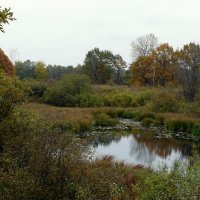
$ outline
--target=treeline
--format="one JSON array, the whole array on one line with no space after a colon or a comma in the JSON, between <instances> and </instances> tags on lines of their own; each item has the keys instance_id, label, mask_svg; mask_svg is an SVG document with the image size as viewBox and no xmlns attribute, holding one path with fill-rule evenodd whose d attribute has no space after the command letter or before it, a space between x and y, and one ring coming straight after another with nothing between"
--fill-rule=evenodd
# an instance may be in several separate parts
<instances>
[{"instance_id":1,"label":"treeline","mask_svg":"<svg viewBox=\"0 0 200 200\"><path fill-rule=\"evenodd\" d=\"M23 62L22 61L18 61L15 63L16 75L22 80L31 78L32 79L53 79L58 80L66 74L73 74L80 73L81 71L80 66L78 66L75 68L72 67L74 66L67 66L67 67L59 65L47 65L47 66L42 62L36 62L28 60L27 60ZM39 68L38 66L39 64Z\"/></svg>"},{"instance_id":2,"label":"treeline","mask_svg":"<svg viewBox=\"0 0 200 200\"><path fill-rule=\"evenodd\" d=\"M107 50L103 51L97 48L95 48L88 52L85 59L83 65L79 65L75 67L71 66L66 66L68 67L57 65L46 65L42 62L35 62L28 60L23 62L19 61L15 63L15 67L17 76L21 79L42 79L44 80L49 79L60 80L64 75L69 74L84 74L88 76L93 84L104 84L113 83L118 84L127 83L130 75L126 71L126 63L120 55L115 55L110 51Z\"/></svg>"}]
</instances>

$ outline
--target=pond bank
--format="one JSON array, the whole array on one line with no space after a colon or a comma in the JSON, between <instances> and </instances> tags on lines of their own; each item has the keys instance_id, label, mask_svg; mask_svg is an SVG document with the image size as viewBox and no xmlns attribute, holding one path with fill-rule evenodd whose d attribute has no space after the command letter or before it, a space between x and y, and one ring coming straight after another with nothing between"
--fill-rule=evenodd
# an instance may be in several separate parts
<instances>
[{"instance_id":1,"label":"pond bank","mask_svg":"<svg viewBox=\"0 0 200 200\"><path fill-rule=\"evenodd\" d=\"M171 139L176 138L174 139L188 140L198 142L200 141L200 135L194 135L190 133L177 131L179 132L171 131L167 130L164 126L154 127L147 127L142 124L142 122L136 121L132 119L119 119L119 124L118 124L115 126L104 126L106 127L100 126L94 126L91 131L88 131L84 134L92 135L90 134L96 132L103 133L101 132L118 131L126 131L134 129L142 130L148 133L149 132L153 133L153 137L155 138L162 139Z\"/></svg>"}]
</instances>

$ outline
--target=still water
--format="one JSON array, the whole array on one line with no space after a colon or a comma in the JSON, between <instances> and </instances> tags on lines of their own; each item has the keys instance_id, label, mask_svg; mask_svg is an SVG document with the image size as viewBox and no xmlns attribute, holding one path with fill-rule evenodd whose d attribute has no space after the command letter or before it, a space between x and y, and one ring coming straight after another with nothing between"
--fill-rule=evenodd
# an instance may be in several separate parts
<instances>
[{"instance_id":1,"label":"still water","mask_svg":"<svg viewBox=\"0 0 200 200\"><path fill-rule=\"evenodd\" d=\"M172 139L157 139L151 136L148 136L144 134L128 134L130 135L118 136L111 136L99 137L94 140L93 146L95 149L95 157L101 157L107 155L113 156L115 160L119 161L123 161L129 164L142 165L146 167L150 167L156 170L163 168L163 166L170 168L174 166L174 162L177 161L183 166L187 166L189 163L188 157L192 155L192 146L193 144L187 141L183 141Z\"/></svg>"}]
</instances>

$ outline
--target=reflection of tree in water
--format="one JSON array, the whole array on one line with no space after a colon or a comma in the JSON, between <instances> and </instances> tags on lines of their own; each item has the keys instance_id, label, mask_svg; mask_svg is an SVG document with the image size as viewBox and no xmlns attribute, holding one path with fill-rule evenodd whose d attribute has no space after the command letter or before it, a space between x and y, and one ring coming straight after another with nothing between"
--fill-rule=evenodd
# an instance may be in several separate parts
<instances>
[{"instance_id":1,"label":"reflection of tree in water","mask_svg":"<svg viewBox=\"0 0 200 200\"><path fill-rule=\"evenodd\" d=\"M156 139L151 136L148 134L144 134L136 133L132 135L129 134L117 135L117 137L115 133L106 133L104 134L99 134L92 142L93 147L96 148L100 145L101 146L108 147L108 149L112 142L113 144L116 149L115 144L119 143L124 139L122 143L122 144L126 144L126 142L130 142L130 146L124 146L120 144L121 148L130 149L129 155L131 160L133 160L135 164L136 163L142 164L150 166L158 162L164 162L165 164L165 161L170 164L175 159L185 160L185 158L191 155L192 155L192 143L190 144L191 143L187 141L185 142L180 140L170 139ZM121 153L123 154L123 149L121 149Z\"/></svg>"},{"instance_id":2,"label":"reflection of tree in water","mask_svg":"<svg viewBox=\"0 0 200 200\"><path fill-rule=\"evenodd\" d=\"M145 144L146 143L138 142L133 136L130 141L131 142L131 146L130 155L132 158L133 156L137 158L135 159L138 160L143 163L148 162L149 162L150 165L155 158L155 154L152 152L151 154L149 151Z\"/></svg>"},{"instance_id":3,"label":"reflection of tree in water","mask_svg":"<svg viewBox=\"0 0 200 200\"><path fill-rule=\"evenodd\" d=\"M131 144L131 148L130 155L132 156L136 156L138 160L143 161L149 161L151 164L157 155L165 159L172 154L173 150L175 152L179 152L181 156L180 160L184 157L191 155L192 147L188 143L180 142L174 139L157 139L149 137L139 134L133 134L131 140L130 139Z\"/></svg>"},{"instance_id":4,"label":"reflection of tree in water","mask_svg":"<svg viewBox=\"0 0 200 200\"><path fill-rule=\"evenodd\" d=\"M121 139L122 136L104 135L106 136L100 136L96 137L94 141L93 142L93 147L97 148L99 145L108 146L113 142L114 142L118 143Z\"/></svg>"}]
</instances>

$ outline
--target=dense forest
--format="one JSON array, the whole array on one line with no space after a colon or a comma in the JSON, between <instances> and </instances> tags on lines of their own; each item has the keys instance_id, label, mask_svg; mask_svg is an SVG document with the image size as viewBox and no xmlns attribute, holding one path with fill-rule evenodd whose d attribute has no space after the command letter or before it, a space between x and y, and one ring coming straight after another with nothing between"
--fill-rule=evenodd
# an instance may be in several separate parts
<instances>
[{"instance_id":1,"label":"dense forest","mask_svg":"<svg viewBox=\"0 0 200 200\"><path fill-rule=\"evenodd\" d=\"M185 45L179 49L175 49L167 43L160 43L153 33L139 37L131 43L132 51L132 62L129 66L119 54L115 55L110 51L97 48L88 51L82 64L75 66L46 65L43 61L33 61L29 60L12 63L4 51L0 49L0 196L3 200L17 199L21 200L48 199L91 200L103 199L121 200L130 199L146 200L150 199L171 200L179 200L200 199L200 152L199 148L200 134L200 48L199 44L191 43ZM189 140L194 142L191 155L188 159L189 166L183 171L179 169L180 163L175 163L171 170L163 166L162 170L156 171L149 167L137 164L133 165L121 161L117 161L111 156L107 155L103 157L94 159L91 147L91 141L93 137L106 135L105 131L94 136L94 130L114 128L119 127L122 119L127 119L140 124L139 133L142 137L142 131L150 132L150 129L161 133L162 139L166 139L166 133L170 134L171 140L176 137L180 140ZM10 9L4 9L0 7L0 31L4 32L3 25L15 20ZM145 138L138 136L137 140L144 143L151 149L156 148L157 153L165 157L169 156L170 150L164 153L162 145L154 145ZM119 131L111 134L113 138L120 135L131 134L136 128L128 125L126 133Z\"/></svg>"}]
</instances>

